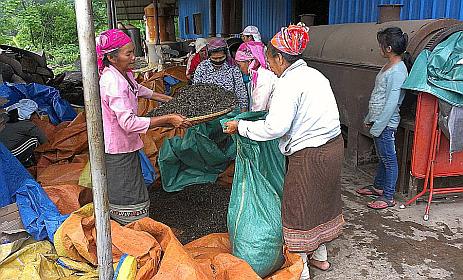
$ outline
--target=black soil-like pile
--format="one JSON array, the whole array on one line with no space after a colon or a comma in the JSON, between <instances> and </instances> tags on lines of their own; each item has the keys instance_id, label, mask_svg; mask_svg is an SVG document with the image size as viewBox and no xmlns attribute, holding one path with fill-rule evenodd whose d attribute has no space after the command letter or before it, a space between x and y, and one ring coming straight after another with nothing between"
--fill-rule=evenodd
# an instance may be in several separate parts
<instances>
[{"instance_id":1,"label":"black soil-like pile","mask_svg":"<svg viewBox=\"0 0 463 280\"><path fill-rule=\"evenodd\" d=\"M200 185L187 187L183 191L172 193L165 192L162 188L155 189L150 192L151 203L150 206L150 217L159 222L161 222L173 228L181 243L185 244L211 233L220 233L227 232L227 214L231 189L212 184Z\"/></svg>"},{"instance_id":2,"label":"black soil-like pile","mask_svg":"<svg viewBox=\"0 0 463 280\"><path fill-rule=\"evenodd\" d=\"M152 117L165 115L175 113L182 115L188 118L191 118L203 116L219 112L236 106L237 102L235 95L233 93L213 84L197 84L195 85L188 85L179 90L178 95L168 102L160 106L147 114L148 117Z\"/></svg>"}]
</instances>

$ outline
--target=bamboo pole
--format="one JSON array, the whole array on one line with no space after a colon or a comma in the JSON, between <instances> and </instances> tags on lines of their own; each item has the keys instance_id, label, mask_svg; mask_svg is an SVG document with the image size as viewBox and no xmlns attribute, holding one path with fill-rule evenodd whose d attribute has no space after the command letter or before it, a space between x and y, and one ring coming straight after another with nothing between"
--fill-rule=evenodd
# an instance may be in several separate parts
<instances>
[{"instance_id":1,"label":"bamboo pole","mask_svg":"<svg viewBox=\"0 0 463 280\"><path fill-rule=\"evenodd\" d=\"M86 116L91 168L93 191L93 197L96 221L97 243L97 250L99 279L105 280L109 280L113 278L111 234L109 219L109 205L107 189L106 167L104 157L104 147L99 87L99 80L97 68L95 41L95 35L91 0L75 0L75 5L82 73Z\"/></svg>"}]
</instances>

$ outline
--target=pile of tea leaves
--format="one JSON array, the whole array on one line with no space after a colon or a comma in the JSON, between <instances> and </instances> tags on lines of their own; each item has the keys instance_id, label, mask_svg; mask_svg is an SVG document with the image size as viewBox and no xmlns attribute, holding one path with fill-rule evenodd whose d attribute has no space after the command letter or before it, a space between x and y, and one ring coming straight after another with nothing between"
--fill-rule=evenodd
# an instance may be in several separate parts
<instances>
[{"instance_id":1,"label":"pile of tea leaves","mask_svg":"<svg viewBox=\"0 0 463 280\"><path fill-rule=\"evenodd\" d=\"M200 117L223 111L237 106L237 101L233 92L224 89L216 85L210 84L196 84L194 85L188 85L180 89L177 95L170 101L161 105L157 108L147 114L148 117L152 117L165 115L175 113L182 115L188 118Z\"/></svg>"}]
</instances>

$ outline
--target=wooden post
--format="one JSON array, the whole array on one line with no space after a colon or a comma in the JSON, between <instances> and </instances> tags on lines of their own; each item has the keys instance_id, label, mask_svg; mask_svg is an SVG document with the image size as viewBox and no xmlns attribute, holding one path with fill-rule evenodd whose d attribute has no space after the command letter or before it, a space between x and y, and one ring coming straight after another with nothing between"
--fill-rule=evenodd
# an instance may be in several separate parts
<instances>
[{"instance_id":1,"label":"wooden post","mask_svg":"<svg viewBox=\"0 0 463 280\"><path fill-rule=\"evenodd\" d=\"M155 22L157 27L155 30L156 30L156 45L160 45L160 31L159 14L159 5L158 0L153 0L153 4L155 13L154 14L155 18Z\"/></svg>"},{"instance_id":2,"label":"wooden post","mask_svg":"<svg viewBox=\"0 0 463 280\"><path fill-rule=\"evenodd\" d=\"M97 248L99 279L108 280L113 279L112 250L111 233L109 219L109 205L107 187L106 170L104 156L104 147L102 123L101 104L99 90L99 79L97 67L95 44L95 35L91 0L75 0L76 17L80 52L85 105L89 147L93 190L93 197L96 221L97 243Z\"/></svg>"},{"instance_id":3,"label":"wooden post","mask_svg":"<svg viewBox=\"0 0 463 280\"><path fill-rule=\"evenodd\" d=\"M217 20L216 13L216 9L217 7L216 0L209 0L209 28L210 28L209 32L209 36L212 37L216 37L216 18Z\"/></svg>"}]
</instances>

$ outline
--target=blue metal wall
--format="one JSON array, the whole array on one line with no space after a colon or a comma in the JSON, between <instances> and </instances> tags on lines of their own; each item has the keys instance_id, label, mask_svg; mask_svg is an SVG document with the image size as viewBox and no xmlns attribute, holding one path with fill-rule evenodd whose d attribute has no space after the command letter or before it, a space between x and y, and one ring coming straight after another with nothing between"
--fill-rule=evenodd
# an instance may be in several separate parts
<instances>
[{"instance_id":1,"label":"blue metal wall","mask_svg":"<svg viewBox=\"0 0 463 280\"><path fill-rule=\"evenodd\" d=\"M403 4L401 15L401 20L425 19L438 18L453 18L463 20L463 0L330 0L329 7L329 23L331 24L346 23L375 22L378 16L378 5L383 4Z\"/></svg>"},{"instance_id":2,"label":"blue metal wall","mask_svg":"<svg viewBox=\"0 0 463 280\"><path fill-rule=\"evenodd\" d=\"M194 39L198 37L204 37L208 36L209 28L209 0L178 0L179 16L179 25L180 37L184 39ZM202 34L198 35L194 34L193 15L193 14L197 13L201 13L202 27ZM190 33L186 35L185 28L185 17L188 16Z\"/></svg>"},{"instance_id":3,"label":"blue metal wall","mask_svg":"<svg viewBox=\"0 0 463 280\"><path fill-rule=\"evenodd\" d=\"M258 27L262 35L264 41L268 41L275 33L279 31L282 26L286 26L290 23L292 14L292 0L243 0L243 28L249 25L254 25ZM209 0L178 0L179 14L179 25L180 37L184 39L193 39L199 37L207 37L209 33ZM219 35L222 29L222 11L221 13L222 4L222 0L217 0L216 9L216 30ZM193 14L202 13L202 34L198 35L194 35ZM184 22L187 15L189 19L190 34L186 34Z\"/></svg>"},{"instance_id":4,"label":"blue metal wall","mask_svg":"<svg viewBox=\"0 0 463 280\"><path fill-rule=\"evenodd\" d=\"M254 25L258 27L264 41L270 40L273 36L276 33L284 26L286 26L290 23L292 15L292 0L243 0L243 28L249 25Z\"/></svg>"}]
</instances>

